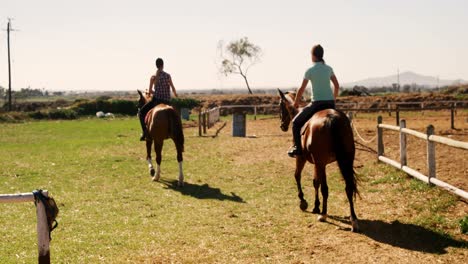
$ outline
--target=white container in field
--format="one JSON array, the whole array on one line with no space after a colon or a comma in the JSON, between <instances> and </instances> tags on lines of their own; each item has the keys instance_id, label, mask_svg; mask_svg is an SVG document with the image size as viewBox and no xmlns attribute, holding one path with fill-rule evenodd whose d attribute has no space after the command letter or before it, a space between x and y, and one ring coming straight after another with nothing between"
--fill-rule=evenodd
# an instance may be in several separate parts
<instances>
[{"instance_id":1,"label":"white container in field","mask_svg":"<svg viewBox=\"0 0 468 264\"><path fill-rule=\"evenodd\" d=\"M96 115L98 118L102 118L105 117L105 113L101 111L100 111L96 113Z\"/></svg>"},{"instance_id":2,"label":"white container in field","mask_svg":"<svg viewBox=\"0 0 468 264\"><path fill-rule=\"evenodd\" d=\"M233 113L232 128L232 136L235 137L245 137L246 135L246 114L244 113Z\"/></svg>"}]
</instances>

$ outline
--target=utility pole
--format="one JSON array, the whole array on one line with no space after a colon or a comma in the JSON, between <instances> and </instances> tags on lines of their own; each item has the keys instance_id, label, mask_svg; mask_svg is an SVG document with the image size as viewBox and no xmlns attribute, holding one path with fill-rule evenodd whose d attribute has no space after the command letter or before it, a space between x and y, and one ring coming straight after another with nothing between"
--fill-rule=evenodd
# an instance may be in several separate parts
<instances>
[{"instance_id":1,"label":"utility pole","mask_svg":"<svg viewBox=\"0 0 468 264\"><path fill-rule=\"evenodd\" d=\"M9 80L8 99L8 111L11 111L12 109L11 87L11 66L10 47L10 32L15 30L11 28L11 18L8 18L7 30L7 41L8 59L8 70Z\"/></svg>"},{"instance_id":2,"label":"utility pole","mask_svg":"<svg viewBox=\"0 0 468 264\"><path fill-rule=\"evenodd\" d=\"M400 92L400 79L399 76L400 78L399 73L399 68L397 68L397 82L398 92Z\"/></svg>"}]
</instances>

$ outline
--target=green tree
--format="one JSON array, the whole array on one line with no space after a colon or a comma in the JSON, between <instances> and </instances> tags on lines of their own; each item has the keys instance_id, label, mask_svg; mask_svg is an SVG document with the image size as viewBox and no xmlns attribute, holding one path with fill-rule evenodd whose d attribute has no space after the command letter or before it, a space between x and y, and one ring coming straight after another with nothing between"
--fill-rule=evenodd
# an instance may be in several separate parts
<instances>
[{"instance_id":1,"label":"green tree","mask_svg":"<svg viewBox=\"0 0 468 264\"><path fill-rule=\"evenodd\" d=\"M260 61L261 53L262 52L260 47L250 42L246 36L240 39L233 41L229 43L225 47L222 41L219 42L218 48L220 52L221 63L220 64L220 72L226 76L230 74L240 74L243 78L246 84L248 90L251 95L252 93L247 77L248 72L249 68Z\"/></svg>"}]
</instances>

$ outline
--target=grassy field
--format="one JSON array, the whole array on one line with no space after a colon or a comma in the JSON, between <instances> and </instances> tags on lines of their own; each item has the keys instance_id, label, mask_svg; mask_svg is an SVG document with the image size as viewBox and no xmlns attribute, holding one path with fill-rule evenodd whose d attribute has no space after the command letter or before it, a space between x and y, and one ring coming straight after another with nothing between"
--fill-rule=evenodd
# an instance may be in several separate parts
<instances>
[{"instance_id":1,"label":"grassy field","mask_svg":"<svg viewBox=\"0 0 468 264\"><path fill-rule=\"evenodd\" d=\"M468 214L467 204L448 193L411 179L386 165L376 163L373 153L359 151L355 166L360 175L362 199L357 200L356 211L360 220L361 233L352 233L346 217L349 210L344 191L344 184L334 164L328 170L330 193L328 222L320 223L312 213L300 211L293 175L295 161L287 157L285 153L291 142L289 134L280 132L278 119L248 120L248 134L256 137L230 138L230 124L215 138L197 136L198 128L185 128L186 143L184 161L186 184L182 189L175 186L178 172L174 144L168 140L164 146L161 182L152 182L147 170L144 144L138 141L139 130L137 119L106 120L91 119L6 124L0 125L0 193L27 192L37 188L48 189L60 206L59 227L52 233L51 256L53 263L213 263L305 263L317 261L352 262L463 262L468 258L467 241L468 236L460 233L458 221ZM37 253L34 204L30 203L16 204L0 204L2 215L0 219L0 263L34 263ZM307 201L312 205L312 167L308 164L304 171L303 186Z\"/></svg>"}]
</instances>

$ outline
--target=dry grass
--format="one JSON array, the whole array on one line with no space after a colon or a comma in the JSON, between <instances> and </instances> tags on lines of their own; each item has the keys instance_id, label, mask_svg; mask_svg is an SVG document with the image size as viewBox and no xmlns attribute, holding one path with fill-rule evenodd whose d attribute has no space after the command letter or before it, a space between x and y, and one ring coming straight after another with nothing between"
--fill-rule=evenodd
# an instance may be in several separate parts
<instances>
[{"instance_id":1,"label":"dry grass","mask_svg":"<svg viewBox=\"0 0 468 264\"><path fill-rule=\"evenodd\" d=\"M134 119L91 120L10 124L1 127L0 152L1 179L0 193L24 192L38 187L49 189L58 202L61 210L59 217L60 227L53 233L52 250L52 262L65 263L214 263L306 263L322 261L345 262L462 262L468 258L467 237L459 232L457 221L468 214L468 205L445 191L428 187L385 165L376 163L374 154L366 151L358 151L356 166L361 178L362 199L357 200L356 210L363 233L352 233L346 217L349 210L344 191L344 185L335 165L328 166L328 176L330 188L329 209L330 217L327 223L318 223L314 214L300 211L293 175L295 161L287 157L286 152L291 143L290 134L280 132L278 119L249 120L247 134L256 137L234 138L230 136L230 122L217 137L197 137L198 128L186 128L185 168L187 184L183 189L175 187L177 168L173 143L167 142L164 148L162 182L151 183L144 160L144 146L138 140L138 123ZM1 219L0 263L29 263L34 261L36 253L33 204L13 205L1 205L7 213ZM308 202L312 204L312 166L307 164L303 177L303 186ZM357 119L366 136L372 136L376 117L363 115Z\"/></svg>"}]
</instances>

